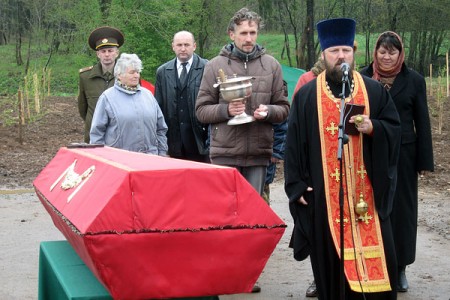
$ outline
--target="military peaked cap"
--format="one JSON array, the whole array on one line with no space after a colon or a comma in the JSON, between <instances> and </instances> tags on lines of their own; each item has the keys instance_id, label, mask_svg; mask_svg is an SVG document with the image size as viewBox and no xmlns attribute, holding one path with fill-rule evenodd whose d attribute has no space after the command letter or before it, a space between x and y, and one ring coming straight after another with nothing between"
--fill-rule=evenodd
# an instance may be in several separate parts
<instances>
[{"instance_id":1,"label":"military peaked cap","mask_svg":"<svg viewBox=\"0 0 450 300\"><path fill-rule=\"evenodd\" d=\"M92 31L88 39L89 46L94 50L98 50L102 48L111 47L120 47L124 42L124 36L121 31L115 28L107 26L103 26L105 27L100 27Z\"/></svg>"}]
</instances>

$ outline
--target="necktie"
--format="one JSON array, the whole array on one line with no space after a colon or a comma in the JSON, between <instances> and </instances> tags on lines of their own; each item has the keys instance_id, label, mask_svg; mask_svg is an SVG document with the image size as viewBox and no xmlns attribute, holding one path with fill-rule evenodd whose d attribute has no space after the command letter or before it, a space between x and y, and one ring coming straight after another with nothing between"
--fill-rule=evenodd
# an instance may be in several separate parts
<instances>
[{"instance_id":1,"label":"necktie","mask_svg":"<svg viewBox=\"0 0 450 300\"><path fill-rule=\"evenodd\" d=\"M187 78L187 68L186 66L188 62L184 62L183 64L182 62L182 71L180 75L180 82L183 86L184 85Z\"/></svg>"}]
</instances>

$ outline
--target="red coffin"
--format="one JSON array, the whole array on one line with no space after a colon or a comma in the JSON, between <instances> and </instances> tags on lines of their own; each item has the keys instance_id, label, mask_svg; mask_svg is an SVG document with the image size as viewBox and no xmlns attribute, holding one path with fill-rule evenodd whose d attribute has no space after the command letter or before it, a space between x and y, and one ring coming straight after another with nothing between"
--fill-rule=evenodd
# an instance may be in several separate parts
<instances>
[{"instance_id":1,"label":"red coffin","mask_svg":"<svg viewBox=\"0 0 450 300\"><path fill-rule=\"evenodd\" d=\"M85 263L116 299L171 298L205 296L249 292L261 273L270 256L284 232L286 226L258 194L234 168L224 167L125 151L107 147L93 148L61 149L34 181L35 190L40 200L50 214L55 225L64 235Z\"/></svg>"}]
</instances>

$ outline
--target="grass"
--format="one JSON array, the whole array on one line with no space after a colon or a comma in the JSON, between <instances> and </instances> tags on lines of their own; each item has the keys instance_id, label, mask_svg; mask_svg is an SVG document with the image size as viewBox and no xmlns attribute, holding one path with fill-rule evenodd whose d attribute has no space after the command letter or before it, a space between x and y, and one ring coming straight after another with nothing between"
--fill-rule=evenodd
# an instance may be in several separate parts
<instances>
[{"instance_id":1,"label":"grass","mask_svg":"<svg viewBox=\"0 0 450 300\"><path fill-rule=\"evenodd\" d=\"M96 57L83 54L78 54L71 53L67 54L53 54L47 68L51 70L51 91L52 95L76 95L78 87L78 70L83 67L91 65L96 62ZM0 72L0 94L4 96L7 95L16 95L19 88L23 89L25 75L26 51L22 51L22 59L24 63L18 67L15 56L15 45L2 45L0 48L0 57L2 58ZM34 50L32 52L28 71L28 75L31 76L36 73L41 75L47 63L49 54L42 51Z\"/></svg>"}]
</instances>

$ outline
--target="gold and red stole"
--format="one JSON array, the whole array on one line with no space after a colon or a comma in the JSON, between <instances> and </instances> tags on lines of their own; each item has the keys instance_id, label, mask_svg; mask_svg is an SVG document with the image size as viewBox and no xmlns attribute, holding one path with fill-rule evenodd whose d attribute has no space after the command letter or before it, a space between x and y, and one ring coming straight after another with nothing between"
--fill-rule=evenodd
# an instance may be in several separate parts
<instances>
[{"instance_id":1,"label":"gold and red stole","mask_svg":"<svg viewBox=\"0 0 450 300\"><path fill-rule=\"evenodd\" d=\"M378 214L375 208L372 186L364 166L362 142L362 134L357 135L349 135L349 143L343 146L342 157L343 162L344 212L344 269L347 280L351 289L357 292L375 292L390 291L391 287L388 274ZM340 237L340 218L339 195L340 179L338 153L338 128L340 117L340 105L341 99L335 98L327 88L325 72L322 72L317 78L317 101L325 191L326 197L328 221L335 247L339 257L341 252ZM364 114L369 115L370 111L367 92L361 75L353 71L354 88L352 93L354 104L366 105ZM368 205L368 211L364 214L360 215L355 212L355 205L363 199ZM344 102L348 102L352 99L348 98Z\"/></svg>"}]
</instances>

